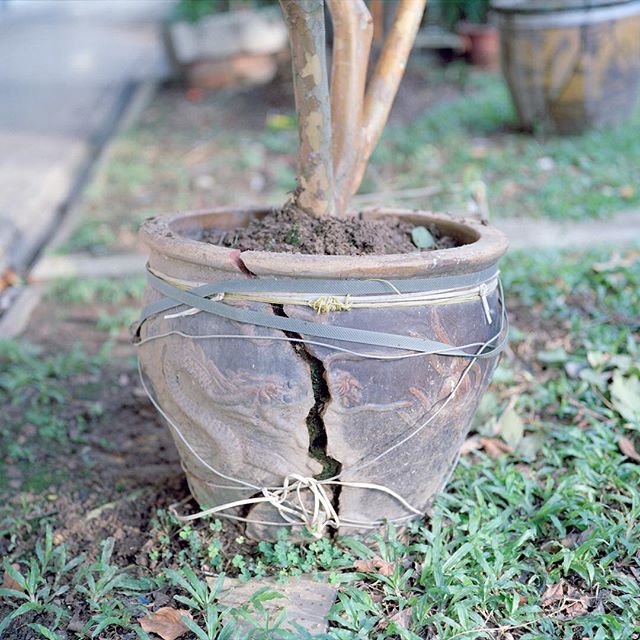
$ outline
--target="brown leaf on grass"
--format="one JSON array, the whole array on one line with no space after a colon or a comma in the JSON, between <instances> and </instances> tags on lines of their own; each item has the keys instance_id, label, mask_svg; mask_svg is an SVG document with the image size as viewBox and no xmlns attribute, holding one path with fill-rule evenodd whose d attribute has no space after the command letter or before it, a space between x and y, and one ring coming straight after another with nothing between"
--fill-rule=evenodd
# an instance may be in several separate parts
<instances>
[{"instance_id":1,"label":"brown leaf on grass","mask_svg":"<svg viewBox=\"0 0 640 640\"><path fill-rule=\"evenodd\" d=\"M640 252L634 251L625 252L624 256L619 252L614 252L608 261L593 264L592 267L595 272L604 272L614 270L620 268L627 268L634 265L640 256Z\"/></svg>"},{"instance_id":2,"label":"brown leaf on grass","mask_svg":"<svg viewBox=\"0 0 640 640\"><path fill-rule=\"evenodd\" d=\"M183 618L193 619L191 615L187 610L178 610L171 607L163 607L138 620L138 621L143 630L148 633L154 633L164 640L175 640L189 631L188 627L183 623Z\"/></svg>"},{"instance_id":3,"label":"brown leaf on grass","mask_svg":"<svg viewBox=\"0 0 640 640\"><path fill-rule=\"evenodd\" d=\"M383 576L392 576L394 569L394 565L388 561L387 561L377 556L368 560L356 560L354 563L354 568L358 571L369 573L377 573Z\"/></svg>"},{"instance_id":4,"label":"brown leaf on grass","mask_svg":"<svg viewBox=\"0 0 640 640\"><path fill-rule=\"evenodd\" d=\"M13 579L7 571L5 571L3 577L2 588L10 589L15 591L22 592L23 588ZM20 566L17 564L12 564L11 566L16 572L20 573Z\"/></svg>"},{"instance_id":5,"label":"brown leaf on grass","mask_svg":"<svg viewBox=\"0 0 640 640\"><path fill-rule=\"evenodd\" d=\"M544 608L564 599L565 582L562 578L558 583L551 584L547 586L541 597L541 604Z\"/></svg>"},{"instance_id":6,"label":"brown leaf on grass","mask_svg":"<svg viewBox=\"0 0 640 640\"><path fill-rule=\"evenodd\" d=\"M626 184L621 186L619 190L619 194L622 198L626 199L630 199L634 197L636 192L632 184Z\"/></svg>"},{"instance_id":7,"label":"brown leaf on grass","mask_svg":"<svg viewBox=\"0 0 640 640\"><path fill-rule=\"evenodd\" d=\"M636 450L632 442L629 438L625 437L620 437L618 441L619 448L622 453L629 458L636 462L640 463L640 454Z\"/></svg>"},{"instance_id":8,"label":"brown leaf on grass","mask_svg":"<svg viewBox=\"0 0 640 640\"><path fill-rule=\"evenodd\" d=\"M501 458L506 453L513 452L513 448L498 438L480 438L480 443L485 452L493 459Z\"/></svg>"},{"instance_id":9,"label":"brown leaf on grass","mask_svg":"<svg viewBox=\"0 0 640 640\"><path fill-rule=\"evenodd\" d=\"M570 533L561 539L559 542L560 545L566 548L573 548L581 545L589 539L593 531L594 527L590 527L585 530L581 532L574 532Z\"/></svg>"},{"instance_id":10,"label":"brown leaf on grass","mask_svg":"<svg viewBox=\"0 0 640 640\"><path fill-rule=\"evenodd\" d=\"M412 620L412 607L408 607L398 611L389 618L389 622L394 622L399 626L405 629L410 629L411 624Z\"/></svg>"},{"instance_id":11,"label":"brown leaf on grass","mask_svg":"<svg viewBox=\"0 0 640 640\"><path fill-rule=\"evenodd\" d=\"M523 421L517 413L515 409L515 403L517 398L513 397L505 410L500 417L497 424L496 435L499 434L506 444L513 448L517 448L524 436L524 425Z\"/></svg>"},{"instance_id":12,"label":"brown leaf on grass","mask_svg":"<svg viewBox=\"0 0 640 640\"><path fill-rule=\"evenodd\" d=\"M566 596L567 607L564 611L564 615L565 619L569 619L583 615L588 613L593 600L589 595L573 587L569 587Z\"/></svg>"},{"instance_id":13,"label":"brown leaf on grass","mask_svg":"<svg viewBox=\"0 0 640 640\"><path fill-rule=\"evenodd\" d=\"M460 450L460 455L465 455L471 452L482 448L480 440L477 436L473 436L466 439L462 446Z\"/></svg>"}]
</instances>

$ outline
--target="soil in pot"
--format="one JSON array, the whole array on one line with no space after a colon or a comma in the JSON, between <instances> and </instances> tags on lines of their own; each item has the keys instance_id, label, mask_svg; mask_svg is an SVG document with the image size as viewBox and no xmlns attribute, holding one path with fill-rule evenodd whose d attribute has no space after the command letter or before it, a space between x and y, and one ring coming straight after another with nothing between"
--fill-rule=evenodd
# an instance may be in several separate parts
<instances>
[{"instance_id":1,"label":"soil in pot","mask_svg":"<svg viewBox=\"0 0 640 640\"><path fill-rule=\"evenodd\" d=\"M406 253L419 250L413 235L415 224L395 218L380 220L365 220L358 216L317 218L292 207L286 207L270 213L261 218L255 218L247 226L229 230L217 228L205 229L200 239L207 242L244 251L253 250L322 255L380 255ZM459 246L458 240L446 234L435 224L428 224L427 229L434 241L432 245L421 250L444 249Z\"/></svg>"}]
</instances>

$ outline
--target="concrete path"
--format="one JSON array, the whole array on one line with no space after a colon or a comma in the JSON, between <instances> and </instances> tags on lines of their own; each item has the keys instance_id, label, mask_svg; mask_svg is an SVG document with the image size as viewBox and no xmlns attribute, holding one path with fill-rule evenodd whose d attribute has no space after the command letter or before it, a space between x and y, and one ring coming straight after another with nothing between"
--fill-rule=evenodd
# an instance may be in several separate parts
<instances>
[{"instance_id":1,"label":"concrete path","mask_svg":"<svg viewBox=\"0 0 640 640\"><path fill-rule=\"evenodd\" d=\"M623 246L631 244L640 244L640 210L629 210L605 219L566 223L558 223L547 220L515 219L496 219L492 222L507 234L510 244L510 249L575 248L586 248L597 245L606 244L616 246Z\"/></svg>"},{"instance_id":2,"label":"concrete path","mask_svg":"<svg viewBox=\"0 0 640 640\"><path fill-rule=\"evenodd\" d=\"M172 0L119 1L91 0L5 0L0 6L0 182L0 274L9 266L22 271L50 235L90 163L113 128L136 83L164 77L168 70L160 37L160 20L172 5Z\"/></svg>"}]
</instances>

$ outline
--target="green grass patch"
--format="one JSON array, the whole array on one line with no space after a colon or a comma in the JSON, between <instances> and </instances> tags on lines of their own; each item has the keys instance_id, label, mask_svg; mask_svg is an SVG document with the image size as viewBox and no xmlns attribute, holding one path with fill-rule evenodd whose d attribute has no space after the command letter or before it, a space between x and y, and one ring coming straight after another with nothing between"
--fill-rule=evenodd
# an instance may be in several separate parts
<instances>
[{"instance_id":1,"label":"green grass patch","mask_svg":"<svg viewBox=\"0 0 640 640\"><path fill-rule=\"evenodd\" d=\"M3 408L3 428L0 434L0 459L7 464L21 464L25 479L23 489L41 490L50 485L52 480L60 480L64 474L61 470L33 464L50 446L66 446L70 440L69 431L79 434L85 430L89 422L102 414L102 407L99 402L91 403L88 399L82 411L70 406L72 399L70 389L72 382L87 379L97 375L107 360L108 344L96 355L87 355L78 344L69 351L44 356L39 348L22 341L0 341L0 404ZM2 473L2 479L8 478L8 474Z\"/></svg>"},{"instance_id":2,"label":"green grass patch","mask_svg":"<svg viewBox=\"0 0 640 640\"><path fill-rule=\"evenodd\" d=\"M474 182L482 179L488 186L491 209L494 216L543 216L555 219L575 219L605 217L615 211L640 204L640 111L627 123L616 128L590 132L574 137L545 137L516 133L516 118L506 86L500 77L484 74L465 94L433 109L407 126L390 126L374 156L371 167L386 180L392 179L398 188L412 188L433 185L442 189L429 203L433 208L464 211ZM384 189L385 184L374 186L369 182L370 187Z\"/></svg>"},{"instance_id":3,"label":"green grass patch","mask_svg":"<svg viewBox=\"0 0 640 640\"><path fill-rule=\"evenodd\" d=\"M105 303L120 304L140 299L146 283L144 276L134 276L123 278L61 278L52 282L47 291L47 298L52 301L87 304L85 305Z\"/></svg>"},{"instance_id":4,"label":"green grass patch","mask_svg":"<svg viewBox=\"0 0 640 640\"><path fill-rule=\"evenodd\" d=\"M640 451L640 411L634 391L640 384L640 251L631 250L621 253L600 249L584 253L510 254L503 264L503 277L514 320L511 349L502 362L476 422L476 431L486 437L507 437L496 429L506 410L514 412L523 427L510 452L495 458L480 450L462 458L446 491L436 501L430 518L414 522L401 534L392 529L365 542L351 537L294 543L284 531L276 542L251 542L216 520L181 523L165 509L156 510L149 525L145 565L120 565L112 556L113 542L87 550L93 559L58 558L64 545L52 545L45 521L28 523L14 507L14 531L29 528L41 548L16 548L5 564L15 562L24 586L0 600L1 624L41 625L57 638L67 628L70 613L57 610L53 593L62 588L87 604L77 637L86 638L117 632L145 639L136 619L160 591L168 596L170 606L187 609L194 619L184 640L223 638L216 578L205 580L205 574L232 574L249 581L269 574L283 580L296 575L322 573L340 589L331 613L329 634L316 636L333 640L438 638L443 640L509 638L532 640L588 638L628 640L640 633L640 466L620 443L624 440ZM79 354L35 362L36 353L4 345L3 361L39 367L38 384L57 402L56 380L93 366ZM232 611L232 620L258 620L254 637L270 637L266 630L283 624L278 617L262 619L264 593L247 609ZM3 378L6 403L14 394L11 378ZM303 633L283 633L284 638L309 638ZM73 572L63 570L70 560L77 562ZM12 535L0 525L3 538Z\"/></svg>"}]
</instances>

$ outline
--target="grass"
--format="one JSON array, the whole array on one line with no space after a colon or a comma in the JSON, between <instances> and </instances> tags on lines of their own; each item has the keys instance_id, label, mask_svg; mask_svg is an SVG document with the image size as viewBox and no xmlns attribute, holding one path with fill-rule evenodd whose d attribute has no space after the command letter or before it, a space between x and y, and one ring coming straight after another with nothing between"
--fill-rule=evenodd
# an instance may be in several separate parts
<instances>
[{"instance_id":1,"label":"grass","mask_svg":"<svg viewBox=\"0 0 640 640\"><path fill-rule=\"evenodd\" d=\"M20 467L24 478L20 488L24 491L44 492L53 484L58 484L69 475L60 468L32 464L52 450L82 443L93 425L103 417L104 407L99 398L100 386L105 384L101 377L105 368L111 361L114 342L123 335L139 313L138 304L145 282L144 276L125 280L104 278L84 279L69 278L53 282L46 293L46 302L56 307L74 305L81 308L91 307L96 312L95 327L101 334L101 343L91 352L77 341L67 350L44 352L41 347L22 341L0 341L0 403L3 407L3 428L0 432L0 450L4 455L0 457L0 490L7 489L8 474L3 472L12 464Z\"/></svg>"},{"instance_id":2,"label":"grass","mask_svg":"<svg viewBox=\"0 0 640 640\"><path fill-rule=\"evenodd\" d=\"M30 629L37 638L147 638L137 621L160 593L194 617L184 640L224 638L224 629L241 620L250 625L247 637L273 637L269 627L285 624L263 606L275 594L259 592L256 602L226 613L210 575L227 574L250 580L268 575L284 580L291 576L321 573L339 588L326 639L349 640L359 638L442 639L517 638L521 640L588 638L626 640L640 636L640 465L620 450L623 438L640 449L640 409L633 391L640 382L640 251L595 250L587 253L511 254L503 264L503 275L514 324L511 350L500 366L474 427L482 438L510 438L513 451L493 458L481 447L462 458L445 493L437 499L431 518L415 522L404 532L389 531L366 542L350 538L295 543L284 534L277 542L252 543L217 520L183 524L156 504L145 535L144 562L133 564L114 558L114 540L96 541L81 554L56 538L56 516L47 516L45 495L31 503L5 502L0 540L5 540L4 570L14 587L0 591L0 624L9 629ZM39 354L20 342L2 345L1 402L49 418L66 402L65 388L70 378L105 366L105 358L96 360L80 353ZM507 406L518 416L523 430L519 438L500 430ZM93 295L119 298L106 282L93 284ZM51 435L38 429L33 447L47 447ZM95 298L70 288L70 297L83 301ZM282 637L306 638L304 632L281 632ZM43 516L34 519L33 512L40 500ZM12 455L2 440L3 460ZM61 599L74 604L62 608Z\"/></svg>"},{"instance_id":3,"label":"grass","mask_svg":"<svg viewBox=\"0 0 640 640\"><path fill-rule=\"evenodd\" d=\"M640 111L627 125L603 131L593 131L577 137L544 137L516 132L516 118L505 83L499 76L470 70L462 64L439 68L419 58L413 62L422 75L399 96L397 111L372 159L362 191L376 192L433 186L438 192L425 198L405 201L404 206L466 213L474 185L479 179L490 185L489 202L494 217L529 216L566 220L605 217L619 210L640 204ZM120 135L111 145L109 155L89 186L80 204L84 221L60 250L64 253L81 251L99 255L112 250L135 250L137 227L144 218L161 213L226 205L280 205L295 186L295 155L297 139L291 101L284 86L278 101L272 102L273 89L244 95L216 94L198 103L186 102L182 93L170 88L159 94L135 128ZM422 100L425 106L403 115L403 105ZM385 197L379 204L394 204L393 197Z\"/></svg>"},{"instance_id":4,"label":"grass","mask_svg":"<svg viewBox=\"0 0 640 640\"><path fill-rule=\"evenodd\" d=\"M116 278L63 278L53 281L50 285L47 292L47 300L101 308L96 321L97 330L108 333L112 337L126 335L129 328L139 316L139 303L145 286L146 280L144 276L135 276L124 279Z\"/></svg>"},{"instance_id":5,"label":"grass","mask_svg":"<svg viewBox=\"0 0 640 640\"><path fill-rule=\"evenodd\" d=\"M102 411L100 404L87 403L81 413L76 406L70 411L69 385L75 379L86 379L97 373L105 362L108 345L97 355L87 355L78 344L69 351L43 356L40 349L29 344L11 341L1 341L0 346L0 403L3 407L3 429L0 435L0 445L6 459L14 463L20 462L29 467L39 454L30 443L35 440L41 447L43 442L67 444L70 430L79 435L91 420L100 416ZM49 478L42 468L35 467L30 474L30 482L34 490L42 489L42 478ZM28 428L29 438L17 434L26 427ZM0 469L5 464L0 460Z\"/></svg>"},{"instance_id":6,"label":"grass","mask_svg":"<svg viewBox=\"0 0 640 640\"><path fill-rule=\"evenodd\" d=\"M497 217L520 216L575 220L604 217L623 208L637 205L640 201L637 185L640 178L640 111L627 124L610 130L593 131L574 137L544 137L518 133L516 118L506 86L499 76L485 75L474 79L466 93L433 109L407 126L390 126L372 160L372 171L378 174L378 184L369 184L369 188L382 189L397 176L395 188L413 188L436 184L441 190L428 204L432 208L465 212L473 182L481 179L490 186L489 199L493 215Z\"/></svg>"}]
</instances>

